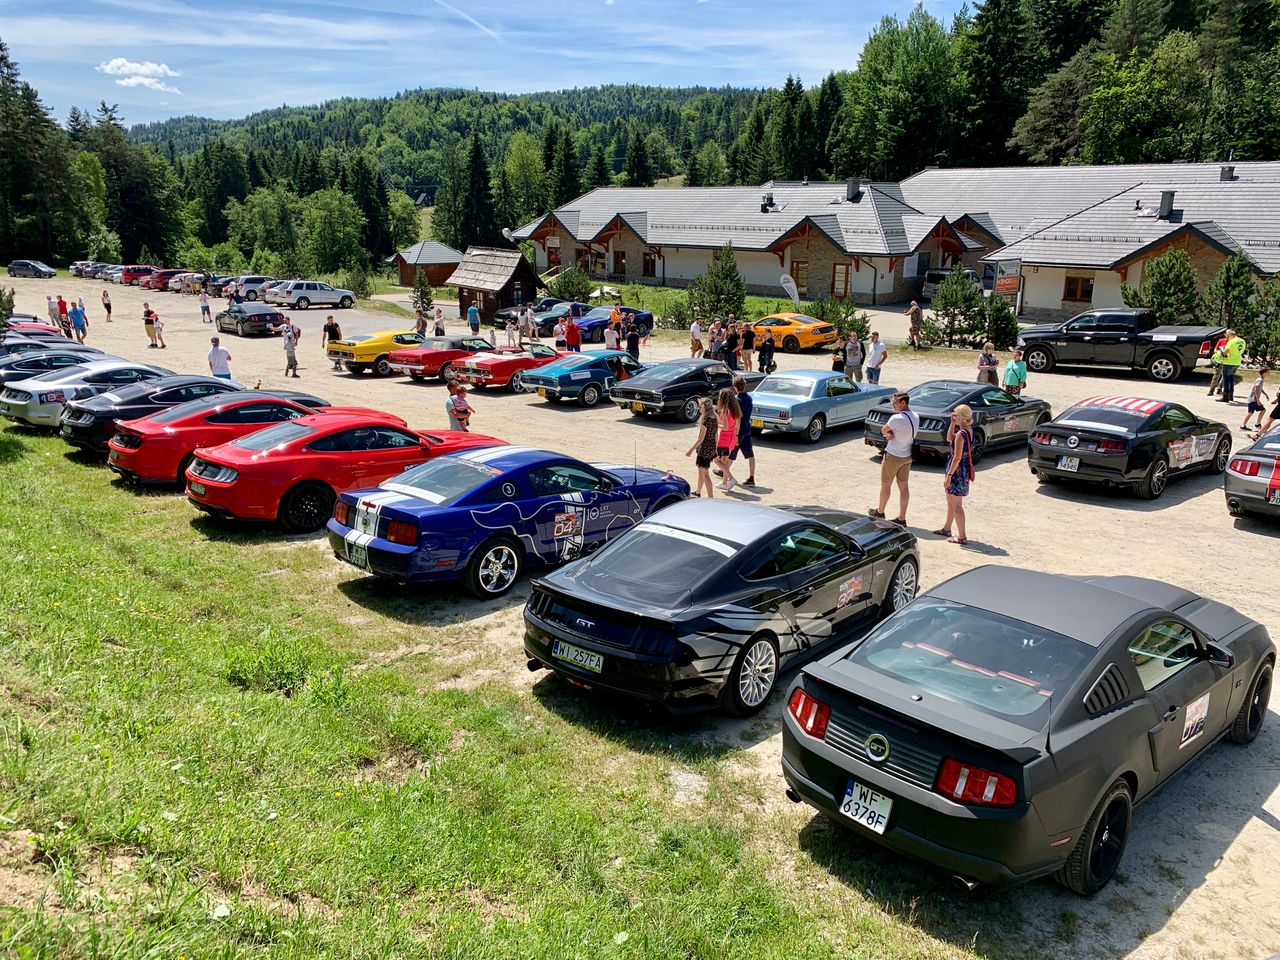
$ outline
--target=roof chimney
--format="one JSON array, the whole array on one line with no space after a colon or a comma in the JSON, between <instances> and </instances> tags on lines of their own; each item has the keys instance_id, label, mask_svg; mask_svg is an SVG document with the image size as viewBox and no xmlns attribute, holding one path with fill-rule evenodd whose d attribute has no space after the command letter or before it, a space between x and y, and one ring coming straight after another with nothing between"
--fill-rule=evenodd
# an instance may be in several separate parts
<instances>
[{"instance_id":1,"label":"roof chimney","mask_svg":"<svg viewBox=\"0 0 1280 960\"><path fill-rule=\"evenodd\" d=\"M862 190L862 186L861 181L857 178L848 178L846 181L846 195L845 199L849 202L857 202L861 198Z\"/></svg>"},{"instance_id":2,"label":"roof chimney","mask_svg":"<svg viewBox=\"0 0 1280 960\"><path fill-rule=\"evenodd\" d=\"M809 178L807 174L803 176L803 181L802 185L806 187L809 185Z\"/></svg>"},{"instance_id":3,"label":"roof chimney","mask_svg":"<svg viewBox=\"0 0 1280 960\"><path fill-rule=\"evenodd\" d=\"M1161 196L1159 208L1157 215L1159 219L1167 220L1172 213L1175 191L1171 190L1166 190L1161 192Z\"/></svg>"},{"instance_id":4,"label":"roof chimney","mask_svg":"<svg viewBox=\"0 0 1280 960\"><path fill-rule=\"evenodd\" d=\"M1234 165L1225 165L1220 168L1220 181L1225 182L1235 180L1235 169Z\"/></svg>"}]
</instances>

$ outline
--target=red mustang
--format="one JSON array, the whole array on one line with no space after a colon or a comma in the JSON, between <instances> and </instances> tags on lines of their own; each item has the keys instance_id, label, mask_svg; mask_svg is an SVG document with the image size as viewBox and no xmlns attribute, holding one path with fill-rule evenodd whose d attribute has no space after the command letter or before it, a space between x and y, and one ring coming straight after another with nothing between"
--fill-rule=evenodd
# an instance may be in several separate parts
<instances>
[{"instance_id":1,"label":"red mustang","mask_svg":"<svg viewBox=\"0 0 1280 960\"><path fill-rule=\"evenodd\" d=\"M108 464L113 471L127 478L147 483L185 483L185 474L197 448L220 445L273 424L329 410L327 402L317 397L291 391L275 393L240 391L213 395L184 403L142 418L118 423L116 433L109 443Z\"/></svg>"},{"instance_id":2,"label":"red mustang","mask_svg":"<svg viewBox=\"0 0 1280 960\"><path fill-rule=\"evenodd\" d=\"M188 499L200 510L225 517L279 522L290 532L309 532L322 529L332 512L337 494L359 487L374 486L414 465L435 457L474 447L500 445L506 442L469 432L445 431L429 434L408 429L402 421L374 411L342 413L328 412L273 425L221 446L198 451L186 474Z\"/></svg>"},{"instance_id":3,"label":"red mustang","mask_svg":"<svg viewBox=\"0 0 1280 960\"><path fill-rule=\"evenodd\" d=\"M541 366L567 354L540 343L530 343L523 349L507 347L484 353L475 354L455 364L455 380L479 387L506 386L517 393L524 393L524 388L519 374L525 370Z\"/></svg>"},{"instance_id":4,"label":"red mustang","mask_svg":"<svg viewBox=\"0 0 1280 960\"><path fill-rule=\"evenodd\" d=\"M388 358L389 365L393 370L407 374L417 383L428 377L438 376L442 381L453 381L456 362L484 350L490 352L495 349L492 343L478 336L447 336L427 338L418 346L393 351Z\"/></svg>"}]
</instances>

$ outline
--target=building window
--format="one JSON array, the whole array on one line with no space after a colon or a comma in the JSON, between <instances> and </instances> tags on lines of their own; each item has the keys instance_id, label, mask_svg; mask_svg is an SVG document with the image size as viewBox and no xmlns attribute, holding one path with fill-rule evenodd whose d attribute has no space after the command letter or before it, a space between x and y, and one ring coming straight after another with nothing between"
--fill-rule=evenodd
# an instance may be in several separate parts
<instances>
[{"instance_id":1,"label":"building window","mask_svg":"<svg viewBox=\"0 0 1280 960\"><path fill-rule=\"evenodd\" d=\"M643 254L642 273L643 277L657 277L657 257L655 253L647 252Z\"/></svg>"},{"instance_id":2,"label":"building window","mask_svg":"<svg viewBox=\"0 0 1280 960\"><path fill-rule=\"evenodd\" d=\"M922 276L927 273L931 265L931 251L922 251L917 254L916 275Z\"/></svg>"},{"instance_id":3,"label":"building window","mask_svg":"<svg viewBox=\"0 0 1280 960\"><path fill-rule=\"evenodd\" d=\"M797 288L798 294L801 298L807 298L808 294L808 261L798 261L792 260L790 267L790 274Z\"/></svg>"},{"instance_id":4,"label":"building window","mask_svg":"<svg viewBox=\"0 0 1280 960\"><path fill-rule=\"evenodd\" d=\"M559 266L561 262L561 253L559 245L555 246L548 246L547 251L547 261L549 266L554 267Z\"/></svg>"},{"instance_id":5,"label":"building window","mask_svg":"<svg viewBox=\"0 0 1280 960\"><path fill-rule=\"evenodd\" d=\"M606 270L606 254L603 252L591 252L590 256L591 262L591 268L590 272L594 274L604 274Z\"/></svg>"},{"instance_id":6,"label":"building window","mask_svg":"<svg viewBox=\"0 0 1280 960\"><path fill-rule=\"evenodd\" d=\"M831 294L834 298L842 299L848 296L849 286L850 264L846 263L833 263L832 272Z\"/></svg>"},{"instance_id":7,"label":"building window","mask_svg":"<svg viewBox=\"0 0 1280 960\"><path fill-rule=\"evenodd\" d=\"M1065 278L1063 301L1092 302L1094 281L1092 277L1069 276Z\"/></svg>"},{"instance_id":8,"label":"building window","mask_svg":"<svg viewBox=\"0 0 1280 960\"><path fill-rule=\"evenodd\" d=\"M615 250L613 253L613 273L617 275L625 275L626 271L626 254L624 250Z\"/></svg>"}]
</instances>

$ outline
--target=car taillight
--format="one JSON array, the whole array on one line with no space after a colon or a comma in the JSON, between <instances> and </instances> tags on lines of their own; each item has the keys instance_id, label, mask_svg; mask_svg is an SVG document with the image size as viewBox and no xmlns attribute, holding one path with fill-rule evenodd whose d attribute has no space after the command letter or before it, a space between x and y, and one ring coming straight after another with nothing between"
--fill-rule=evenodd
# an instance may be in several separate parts
<instances>
[{"instance_id":1,"label":"car taillight","mask_svg":"<svg viewBox=\"0 0 1280 960\"><path fill-rule=\"evenodd\" d=\"M984 806L1011 806L1016 802L1017 788L1014 780L1002 774L958 761L948 757L942 764L934 790L949 799L965 804Z\"/></svg>"},{"instance_id":2,"label":"car taillight","mask_svg":"<svg viewBox=\"0 0 1280 960\"><path fill-rule=\"evenodd\" d=\"M1240 458L1236 458L1231 461L1230 468L1231 472L1250 477L1257 476L1261 465L1257 461Z\"/></svg>"},{"instance_id":3,"label":"car taillight","mask_svg":"<svg viewBox=\"0 0 1280 960\"><path fill-rule=\"evenodd\" d=\"M1044 431L1038 431L1033 436L1034 442L1045 444L1049 444L1051 440L1051 434Z\"/></svg>"},{"instance_id":4,"label":"car taillight","mask_svg":"<svg viewBox=\"0 0 1280 960\"><path fill-rule=\"evenodd\" d=\"M1211 349L1211 345L1209 341L1203 341L1199 353L1200 356L1209 356Z\"/></svg>"},{"instance_id":5,"label":"car taillight","mask_svg":"<svg viewBox=\"0 0 1280 960\"><path fill-rule=\"evenodd\" d=\"M784 410L785 411L780 411L777 415L778 420L788 420L791 418L789 412Z\"/></svg>"},{"instance_id":6,"label":"car taillight","mask_svg":"<svg viewBox=\"0 0 1280 960\"><path fill-rule=\"evenodd\" d=\"M1099 441L1097 451L1101 453L1115 453L1124 452L1127 448L1127 444L1122 441L1106 439Z\"/></svg>"},{"instance_id":7,"label":"car taillight","mask_svg":"<svg viewBox=\"0 0 1280 960\"><path fill-rule=\"evenodd\" d=\"M394 520L389 522L387 530L386 539L394 543L405 545L412 545L417 542L418 532L415 524L403 521Z\"/></svg>"},{"instance_id":8,"label":"car taillight","mask_svg":"<svg viewBox=\"0 0 1280 960\"><path fill-rule=\"evenodd\" d=\"M335 503L333 518L340 524L346 526L351 526L350 521L350 505L340 500Z\"/></svg>"},{"instance_id":9,"label":"car taillight","mask_svg":"<svg viewBox=\"0 0 1280 960\"><path fill-rule=\"evenodd\" d=\"M796 688L791 695L788 707L790 712L804 732L818 740L824 737L830 713L829 706L819 701L802 688Z\"/></svg>"}]
</instances>

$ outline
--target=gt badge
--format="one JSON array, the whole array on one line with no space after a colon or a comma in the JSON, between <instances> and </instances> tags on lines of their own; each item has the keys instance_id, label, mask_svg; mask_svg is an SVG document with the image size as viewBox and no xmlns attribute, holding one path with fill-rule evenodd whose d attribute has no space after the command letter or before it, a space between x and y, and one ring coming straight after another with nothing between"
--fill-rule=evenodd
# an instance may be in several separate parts
<instances>
[{"instance_id":1,"label":"gt badge","mask_svg":"<svg viewBox=\"0 0 1280 960\"><path fill-rule=\"evenodd\" d=\"M879 734L871 734L864 742L864 751L868 759L875 763L883 763L890 756L890 746L887 738Z\"/></svg>"}]
</instances>

